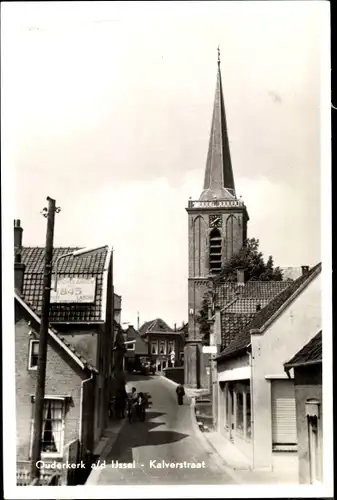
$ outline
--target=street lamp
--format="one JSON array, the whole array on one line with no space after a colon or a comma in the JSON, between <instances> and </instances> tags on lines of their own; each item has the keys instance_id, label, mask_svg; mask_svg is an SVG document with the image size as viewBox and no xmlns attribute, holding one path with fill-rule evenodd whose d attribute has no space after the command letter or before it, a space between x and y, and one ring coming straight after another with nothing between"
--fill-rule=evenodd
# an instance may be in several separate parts
<instances>
[{"instance_id":1,"label":"street lamp","mask_svg":"<svg viewBox=\"0 0 337 500\"><path fill-rule=\"evenodd\" d=\"M73 251L62 255L58 257L55 263L55 281L53 289L55 291L57 291L58 271L59 262L60 260L70 256L75 257L82 256L108 247L105 244L104 246L88 248L85 248Z\"/></svg>"}]
</instances>

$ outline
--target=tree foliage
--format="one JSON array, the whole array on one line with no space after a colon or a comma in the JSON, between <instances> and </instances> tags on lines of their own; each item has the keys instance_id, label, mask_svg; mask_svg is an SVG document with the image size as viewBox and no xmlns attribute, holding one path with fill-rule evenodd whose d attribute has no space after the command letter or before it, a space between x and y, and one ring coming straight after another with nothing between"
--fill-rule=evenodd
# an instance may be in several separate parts
<instances>
[{"instance_id":1,"label":"tree foliage","mask_svg":"<svg viewBox=\"0 0 337 500\"><path fill-rule=\"evenodd\" d=\"M246 243L238 253L234 254L231 258L223 267L219 274L218 278L231 282L235 282L237 279L237 269L243 269L245 273L245 281L282 281L283 277L281 269L278 267L274 267L274 261L272 256L269 256L267 262L264 261L263 255L259 248L259 240L254 238L250 239L247 239Z\"/></svg>"},{"instance_id":2,"label":"tree foliage","mask_svg":"<svg viewBox=\"0 0 337 500\"><path fill-rule=\"evenodd\" d=\"M214 281L224 280L230 282L237 282L237 270L240 269L244 270L245 276L245 281L283 281L283 276L280 267L274 267L274 260L270 255L265 263L262 252L259 251L259 239L251 238L253 239L247 239L246 243L237 254L234 254L230 260L224 265L221 271ZM199 330L204 345L209 343L210 326L208 322L208 297L205 293L201 307L196 319L199 325Z\"/></svg>"}]
</instances>

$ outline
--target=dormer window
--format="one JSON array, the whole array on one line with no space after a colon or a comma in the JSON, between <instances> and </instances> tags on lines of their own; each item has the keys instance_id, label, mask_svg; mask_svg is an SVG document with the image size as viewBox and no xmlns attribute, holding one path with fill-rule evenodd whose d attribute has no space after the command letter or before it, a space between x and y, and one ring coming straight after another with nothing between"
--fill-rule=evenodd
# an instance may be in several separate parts
<instances>
[{"instance_id":1,"label":"dormer window","mask_svg":"<svg viewBox=\"0 0 337 500\"><path fill-rule=\"evenodd\" d=\"M222 240L220 231L216 227L210 232L209 243L209 265L211 273L218 273L221 271L222 259Z\"/></svg>"},{"instance_id":2,"label":"dormer window","mask_svg":"<svg viewBox=\"0 0 337 500\"><path fill-rule=\"evenodd\" d=\"M29 346L28 365L28 369L31 370L36 370L38 365L39 344L39 340L30 340Z\"/></svg>"}]
</instances>

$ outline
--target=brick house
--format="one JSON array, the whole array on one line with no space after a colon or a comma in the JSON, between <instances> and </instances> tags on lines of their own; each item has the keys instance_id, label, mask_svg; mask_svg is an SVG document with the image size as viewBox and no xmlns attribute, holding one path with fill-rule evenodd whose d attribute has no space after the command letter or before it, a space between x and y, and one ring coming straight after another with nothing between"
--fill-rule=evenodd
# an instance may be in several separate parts
<instances>
[{"instance_id":1,"label":"brick house","mask_svg":"<svg viewBox=\"0 0 337 500\"><path fill-rule=\"evenodd\" d=\"M297 433L298 443L299 482L303 484L321 482L323 477L322 470L323 412L322 389L322 330L296 353L291 360L284 364L284 369L289 376L294 379L295 389ZM289 373L293 371L292 375Z\"/></svg>"},{"instance_id":2,"label":"brick house","mask_svg":"<svg viewBox=\"0 0 337 500\"><path fill-rule=\"evenodd\" d=\"M298 467L295 392L294 380L286 377L283 364L292 357L304 343L311 339L321 327L321 264L309 269L305 268L303 274L295 282L286 282L286 287L258 311L248 314L246 320L241 313L237 322L228 315L239 306L236 300L222 308L215 307L214 335L219 343L225 346L216 358L216 368L213 386L213 415L217 431L234 444L254 469L280 470L297 478ZM278 282L251 282L243 285L242 290L251 285L257 287L278 287ZM253 298L247 302L247 310L254 305Z\"/></svg>"},{"instance_id":3,"label":"brick house","mask_svg":"<svg viewBox=\"0 0 337 500\"><path fill-rule=\"evenodd\" d=\"M130 371L135 367L139 366L139 361L144 358L149 359L149 351L148 344L136 329L130 324L124 333L126 342L135 341L126 345L125 361L125 368Z\"/></svg>"},{"instance_id":4,"label":"brick house","mask_svg":"<svg viewBox=\"0 0 337 500\"><path fill-rule=\"evenodd\" d=\"M42 444L42 460L46 461L50 460L61 461L66 460L70 450L75 448L76 460L86 459L87 452L93 451L94 442L93 423L95 415L95 408L93 403L98 371L80 354L53 328L49 328L46 375L44 429ZM19 484L29 483L31 450L32 444L35 395L36 387L40 318L19 295L15 292L15 357L16 403L17 451L17 474ZM62 476L62 482L67 484L69 478ZM49 434L46 428L46 421L50 425Z\"/></svg>"},{"instance_id":5,"label":"brick house","mask_svg":"<svg viewBox=\"0 0 337 500\"><path fill-rule=\"evenodd\" d=\"M180 354L184 346L184 337L183 332L171 329L162 319L158 318L154 320L146 322L142 325L139 332L141 336L148 344L148 353L152 361L155 363L157 372L161 372L170 366L171 366L171 353L175 352L175 366L179 365L181 362Z\"/></svg>"},{"instance_id":6,"label":"brick house","mask_svg":"<svg viewBox=\"0 0 337 500\"><path fill-rule=\"evenodd\" d=\"M114 300L112 250L106 246L84 255L75 256L71 255L79 248L53 248L53 272L57 261L61 256L68 255L59 261L57 293L52 291L49 315L50 332L54 332L69 354L73 353L85 367L80 370L74 359L67 366L60 354L64 355L64 348L59 343L57 353L53 342L47 347L52 357L47 364L47 379L51 382L46 388L46 397L53 395L66 396L64 405L53 403L66 417L63 422L64 428L62 450L68 445L68 436L79 440L81 452L85 449L94 453L108 421L108 411L112 378L115 374L112 366L114 334ZM38 337L33 339L38 333L38 324L41 313L43 286L44 247L22 247L22 229L19 221L14 222L16 315L16 374L18 386L17 395L17 417L18 461L28 460L30 452L32 407L35 390L36 369L29 368L38 351ZM87 295L84 299L75 301L69 294L75 290ZM88 409L85 401L80 401L85 392L90 393ZM68 431L67 425L73 426L76 419L77 431ZM69 400L73 406L70 413L66 411ZM66 391L66 380L70 380L71 384ZM22 424L25 420L29 422L29 426ZM93 380L84 383L89 377ZM74 420L69 417L76 414ZM25 353L27 358L22 363ZM53 273L52 286L55 279ZM29 318L33 313L34 319ZM32 332L30 339L28 333Z\"/></svg>"}]
</instances>

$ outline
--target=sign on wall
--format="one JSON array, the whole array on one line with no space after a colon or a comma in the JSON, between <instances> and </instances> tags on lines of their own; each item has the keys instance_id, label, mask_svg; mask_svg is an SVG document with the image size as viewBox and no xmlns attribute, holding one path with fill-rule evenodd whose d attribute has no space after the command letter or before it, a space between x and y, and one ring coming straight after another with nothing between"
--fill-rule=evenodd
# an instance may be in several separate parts
<instances>
[{"instance_id":1,"label":"sign on wall","mask_svg":"<svg viewBox=\"0 0 337 500\"><path fill-rule=\"evenodd\" d=\"M202 348L202 352L206 354L216 354L217 352L217 346L215 345L211 345L209 346L203 346Z\"/></svg>"},{"instance_id":2,"label":"sign on wall","mask_svg":"<svg viewBox=\"0 0 337 500\"><path fill-rule=\"evenodd\" d=\"M51 290L50 301L52 303L94 303L95 299L96 277L88 278L72 277L74 278L60 278L57 282L57 291ZM54 282L52 279L52 289L54 286Z\"/></svg>"}]
</instances>

